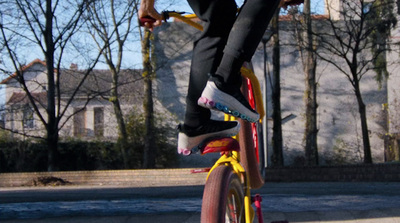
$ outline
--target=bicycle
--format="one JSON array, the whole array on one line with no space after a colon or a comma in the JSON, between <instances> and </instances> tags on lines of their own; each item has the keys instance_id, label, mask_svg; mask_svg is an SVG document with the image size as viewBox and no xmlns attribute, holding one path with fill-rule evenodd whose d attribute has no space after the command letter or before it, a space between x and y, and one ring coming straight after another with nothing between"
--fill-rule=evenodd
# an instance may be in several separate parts
<instances>
[{"instance_id":1,"label":"bicycle","mask_svg":"<svg viewBox=\"0 0 400 223\"><path fill-rule=\"evenodd\" d=\"M263 223L261 207L261 195L251 196L251 188L259 188L264 184L264 180L259 170L258 163L262 160L259 151L263 151L260 140L258 129L261 129L262 121L254 123L245 122L239 119L241 126L239 134L236 138L226 138L210 139L192 150L193 153L199 153L203 154L219 152L221 156L211 168L193 170L192 173L203 172L209 172L207 178L203 194L201 217L201 222L206 223L239 222L249 223L253 221L256 211L258 218L258 222ZM262 100L260 86L250 63L245 63L241 70L242 76L244 76L246 85L242 86L242 90L249 101L251 106L260 114L260 117L264 117L265 113ZM164 11L163 14L165 21L171 17L178 19L202 31L202 25L193 21L196 15L182 15L182 13L171 11ZM155 20L151 18L143 18L140 20L141 26L146 22L154 22ZM232 120L237 118L233 112L232 116L225 115L225 120ZM252 202L257 207L255 212L252 206ZM220 111L226 108L220 107Z\"/></svg>"},{"instance_id":2,"label":"bicycle","mask_svg":"<svg viewBox=\"0 0 400 223\"><path fill-rule=\"evenodd\" d=\"M260 195L251 196L251 188L259 188L264 184L264 180L257 166L259 158L255 150L259 144L257 137L257 125L261 125L261 123L251 124L240 119L241 129L237 140L233 138L212 139L197 148L201 154L220 152L221 156L209 170L203 194L201 217L201 223L242 222L253 222L255 215L252 203L255 203L258 222L262 223L263 221L261 206L262 199ZM247 89L242 89L251 96L254 96L251 81L247 80ZM255 106L255 97L249 97L252 106ZM225 116L226 120L231 120L236 118L231 116ZM262 109L258 109L260 115L264 113ZM248 75L255 75L250 69Z\"/></svg>"}]
</instances>

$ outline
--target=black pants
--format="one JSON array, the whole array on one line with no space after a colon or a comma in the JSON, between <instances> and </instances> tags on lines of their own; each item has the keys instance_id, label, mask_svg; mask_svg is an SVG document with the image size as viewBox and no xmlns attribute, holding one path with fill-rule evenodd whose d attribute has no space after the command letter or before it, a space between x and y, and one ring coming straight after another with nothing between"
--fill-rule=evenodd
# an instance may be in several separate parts
<instances>
[{"instance_id":1,"label":"black pants","mask_svg":"<svg viewBox=\"0 0 400 223\"><path fill-rule=\"evenodd\" d=\"M209 109L198 106L197 102L207 82L210 73L215 73L220 70L223 71L228 70L229 72L222 75L227 83L231 83L233 87L237 87L237 83L241 81L240 72L240 68L244 61L250 61L275 11L279 4L280 0L246 0L241 8L239 13L237 13L237 6L234 0L188 0L189 5L191 6L194 12L205 24L203 33L194 43L193 55L191 67L188 94L186 100L187 104L184 124L194 127L200 125L205 121L209 120L211 115ZM229 63L220 63L229 60L234 66L234 70Z\"/></svg>"}]
</instances>

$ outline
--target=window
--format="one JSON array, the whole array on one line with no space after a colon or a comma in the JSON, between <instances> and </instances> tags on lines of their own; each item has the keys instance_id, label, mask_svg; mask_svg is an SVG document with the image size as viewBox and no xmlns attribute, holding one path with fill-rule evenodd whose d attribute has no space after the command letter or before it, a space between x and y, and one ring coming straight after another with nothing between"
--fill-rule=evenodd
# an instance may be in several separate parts
<instances>
[{"instance_id":1,"label":"window","mask_svg":"<svg viewBox=\"0 0 400 223\"><path fill-rule=\"evenodd\" d=\"M85 136L86 122L86 110L81 108L75 108L74 110L73 123L74 124L73 128L74 132L73 133L75 137L80 137Z\"/></svg>"},{"instance_id":2,"label":"window","mask_svg":"<svg viewBox=\"0 0 400 223\"><path fill-rule=\"evenodd\" d=\"M28 105L26 105L23 110L23 118L22 123L23 121L23 127L26 128L34 128L34 113L32 108Z\"/></svg>"},{"instance_id":3,"label":"window","mask_svg":"<svg viewBox=\"0 0 400 223\"><path fill-rule=\"evenodd\" d=\"M104 133L104 112L103 108L94 108L94 133L96 137L102 137Z\"/></svg>"}]
</instances>

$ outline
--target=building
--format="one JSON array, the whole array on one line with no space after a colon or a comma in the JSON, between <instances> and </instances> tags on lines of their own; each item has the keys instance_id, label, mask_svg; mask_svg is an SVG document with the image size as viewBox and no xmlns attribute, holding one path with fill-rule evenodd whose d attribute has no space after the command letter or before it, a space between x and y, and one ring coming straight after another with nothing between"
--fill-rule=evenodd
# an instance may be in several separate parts
<instances>
[{"instance_id":1,"label":"building","mask_svg":"<svg viewBox=\"0 0 400 223\"><path fill-rule=\"evenodd\" d=\"M60 77L59 84L59 90L55 93L60 95L55 98L57 106L56 112L60 118L59 122L60 134L60 138L80 138L89 140L93 139L110 140L115 140L118 136L118 130L112 104L110 101L110 93L112 80L110 71L106 70L93 70L90 74L85 77L87 71L78 69L77 65L72 64L70 69L61 69L60 74L56 74L56 78ZM11 131L15 137L25 136L40 137L44 137L46 133L45 129L43 125L43 121L47 121L46 109L47 105L47 81L46 62L36 59L22 68L21 71L23 73L26 87L29 90L31 98L23 89L21 83L16 80L17 75L15 74L1 81L1 84L5 85L6 98L5 99L5 128ZM119 80L120 84L119 89L121 105L123 112L127 115L136 111L140 111L142 106L143 90L142 78L140 70L124 70L120 72ZM78 85L82 86L76 91ZM35 108L39 111L35 113ZM81 82L85 76L84 82Z\"/></svg>"}]
</instances>

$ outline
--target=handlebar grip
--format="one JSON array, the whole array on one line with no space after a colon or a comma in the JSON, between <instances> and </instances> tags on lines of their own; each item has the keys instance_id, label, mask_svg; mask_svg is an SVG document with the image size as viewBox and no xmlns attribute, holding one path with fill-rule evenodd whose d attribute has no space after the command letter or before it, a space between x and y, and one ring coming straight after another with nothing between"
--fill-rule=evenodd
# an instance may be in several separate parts
<instances>
[{"instance_id":1,"label":"handlebar grip","mask_svg":"<svg viewBox=\"0 0 400 223\"><path fill-rule=\"evenodd\" d=\"M146 22L147 23L155 23L157 20L149 16L146 16L142 18L139 18L139 24L140 26L144 26Z\"/></svg>"}]
</instances>

